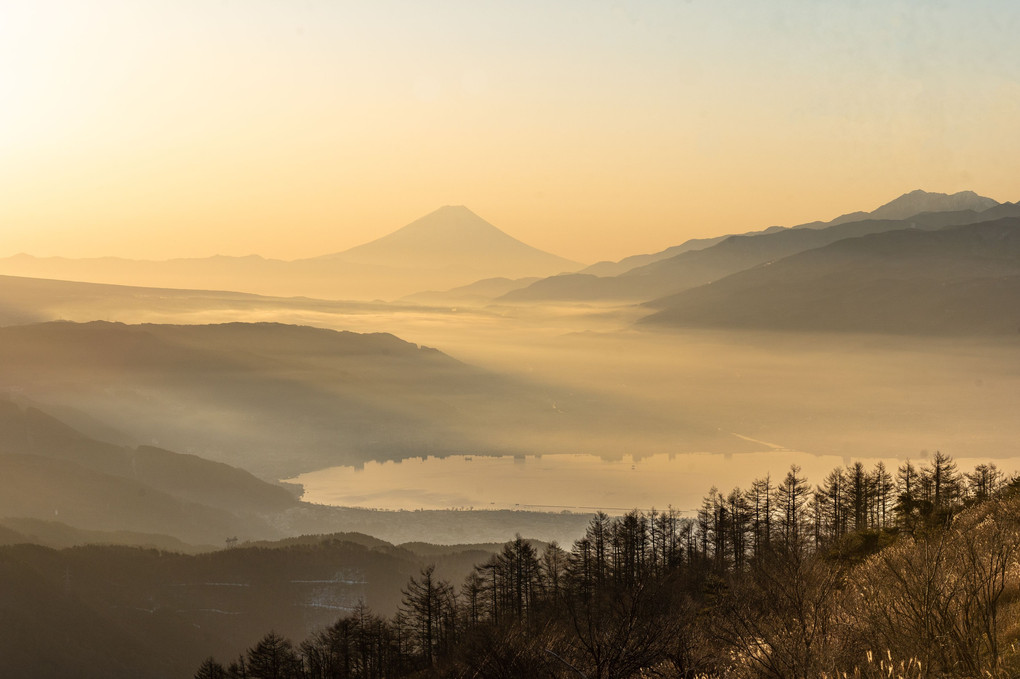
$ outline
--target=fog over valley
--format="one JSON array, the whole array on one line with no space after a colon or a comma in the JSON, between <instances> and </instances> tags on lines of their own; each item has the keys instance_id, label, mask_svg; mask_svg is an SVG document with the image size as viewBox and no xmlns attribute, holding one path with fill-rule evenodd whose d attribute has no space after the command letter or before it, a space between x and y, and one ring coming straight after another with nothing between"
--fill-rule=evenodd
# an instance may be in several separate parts
<instances>
[{"instance_id":1,"label":"fog over valley","mask_svg":"<svg viewBox=\"0 0 1020 679\"><path fill-rule=\"evenodd\" d=\"M1009 679L1020 675L1020 3L997 0L802 2L616 0L590 3L198 2L39 1L0 4L0 679Z\"/></svg>"},{"instance_id":2,"label":"fog over valley","mask_svg":"<svg viewBox=\"0 0 1020 679\"><path fill-rule=\"evenodd\" d=\"M417 458L437 467L449 455L520 459L538 455L590 455L609 463L667 455L673 462L666 473L681 478L703 454L754 455L755 469L721 467L710 483L723 487L745 483L747 474L780 473L788 464L768 465L769 453L789 450L806 469L810 458L920 460L937 448L962 458L993 457L1009 468L1017 454L1012 395L1018 392L1013 348L1019 327L1011 284L1018 274L1014 208L969 193L951 196L913 192L874 212L879 216L909 207L923 211L904 219L876 222L869 213L709 242L597 281L652 277L642 270L657 266L657 285L638 303L616 299L514 301L501 285L478 286L492 295L453 306L425 302L338 301L49 280L4 275L6 327L0 329L3 379L8 395L95 423L127 443L155 445L248 469L271 482L334 467L357 470L367 463ZM394 234L453 238L470 250L469 233L499 231L463 209L446 208ZM562 503L552 479L548 496L502 494L497 504L584 507L619 511L618 503L597 501L605 483L592 480L589 499ZM683 271L731 252L745 252L728 267L744 269L692 289ZM703 490L677 481L676 494L661 493L652 504L694 507ZM483 492L452 494L443 508L496 505ZM418 488L385 506L412 509L432 489ZM548 475L585 483L585 475L568 464ZM368 493L350 495L349 504L373 507ZM519 248L517 240L496 238L505 248Z\"/></svg>"},{"instance_id":3,"label":"fog over valley","mask_svg":"<svg viewBox=\"0 0 1020 679\"><path fill-rule=\"evenodd\" d=\"M204 653L231 654L269 620L292 637L306 636L363 602L384 616L405 610L398 581L433 563L437 577L463 579L513 535L569 546L608 516L664 511L681 522L703 517L707 489L754 488L795 473L818 484L836 469L925 469L951 455L957 465L1012 475L1020 462L1020 424L1014 416L1020 384L1017 224L1014 204L987 204L987 198L913 193L891 203L935 208L901 220L847 218L700 242L636 260L623 273L529 276L526 268L455 289L424 291L392 301L352 299L266 296L237 282L237 291L203 289L204 276L182 288L123 286L117 269L95 269L89 282L1 275L0 380L0 539L8 544L34 543L53 550L67 572L95 567L67 548L77 545L143 546L178 554L161 574L138 581L133 594L111 594L101 576L89 575L90 611L119 599L178 610L167 626L195 624L206 635L177 642L196 652L183 664L194 668ZM496 229L465 211L445 209L414 225L415 238L458 238L471 259L471 231ZM104 547L88 556L134 573L149 556ZM269 616L276 600L307 608L297 617ZM493 239L500 247L519 248L515 239ZM126 618L101 629L113 637ZM246 565L222 571L231 558ZM19 568L33 568L14 550Z\"/></svg>"}]
</instances>

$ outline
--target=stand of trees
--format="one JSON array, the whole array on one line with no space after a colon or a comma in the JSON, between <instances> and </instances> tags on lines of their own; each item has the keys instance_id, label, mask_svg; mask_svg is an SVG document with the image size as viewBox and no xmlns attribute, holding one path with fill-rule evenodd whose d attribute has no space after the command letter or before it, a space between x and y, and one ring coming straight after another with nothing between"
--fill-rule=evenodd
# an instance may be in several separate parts
<instances>
[{"instance_id":1,"label":"stand of trees","mask_svg":"<svg viewBox=\"0 0 1020 679\"><path fill-rule=\"evenodd\" d=\"M197 672L196 679L232 678L284 679L380 679L386 677L529 677L611 679L634 677L820 679L824 677L1007 677L1020 673L1020 655L1009 642L1020 636L1015 608L1020 597L1020 481L1007 479L990 463L961 475L950 457L937 452L928 464L918 468L908 461L893 472L880 463L870 470L859 463L833 471L813 490L795 465L779 482L766 477L725 494L713 488L694 517L682 517L676 510L633 512L616 518L599 513L569 551L553 543L541 553L519 536L471 573L459 589L439 579L429 567L407 583L398 615L385 620L363 606L296 646L272 632L227 667L210 658Z\"/></svg>"}]
</instances>

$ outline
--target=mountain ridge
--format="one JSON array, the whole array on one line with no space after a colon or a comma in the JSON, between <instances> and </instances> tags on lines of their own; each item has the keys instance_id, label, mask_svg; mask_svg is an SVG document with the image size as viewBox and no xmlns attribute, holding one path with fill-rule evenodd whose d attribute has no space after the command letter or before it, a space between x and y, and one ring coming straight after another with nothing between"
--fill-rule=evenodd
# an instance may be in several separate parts
<instances>
[{"instance_id":1,"label":"mountain ridge","mask_svg":"<svg viewBox=\"0 0 1020 679\"><path fill-rule=\"evenodd\" d=\"M253 255L238 257L218 255L201 258L177 258L158 261L110 257L89 258L37 257L23 253L0 259L0 274L107 284L184 289L227 290L277 296L307 296L331 299L394 299L425 290L467 285L481 278L498 276L517 278L548 275L580 268L581 264L538 249L510 236L463 206L444 206L382 237L340 252L288 261Z\"/></svg>"},{"instance_id":2,"label":"mountain ridge","mask_svg":"<svg viewBox=\"0 0 1020 679\"><path fill-rule=\"evenodd\" d=\"M598 277L583 273L569 274L543 279L497 298L500 302L589 301L644 302L705 284L759 264L825 245L849 237L906 228L937 229L949 226L979 222L991 217L1020 216L1020 203L998 203L984 211L966 210L919 213L906 220L864 219L817 226L813 225L730 236L707 248L687 251L671 257L654 261L611 277Z\"/></svg>"},{"instance_id":3,"label":"mountain ridge","mask_svg":"<svg viewBox=\"0 0 1020 679\"><path fill-rule=\"evenodd\" d=\"M1006 218L933 230L905 229L845 239L744 270L713 282L650 302L645 305L658 311L638 321L644 327L698 327L942 335L1009 335L1020 331L1020 217Z\"/></svg>"},{"instance_id":4,"label":"mountain ridge","mask_svg":"<svg viewBox=\"0 0 1020 679\"><path fill-rule=\"evenodd\" d=\"M766 234L787 229L822 228L852 221L871 219L905 219L923 212L964 210L965 209L984 210L1001 204L993 199L981 196L970 190L950 194L931 192L918 189L903 194L871 211L857 211L841 215L829 221L814 221L789 227L771 226L763 229L740 233L732 233L719 236L694 238L654 253L632 255L617 261L601 261L584 268L576 273L594 275L602 277L620 275L632 269L693 250L706 249L732 236L741 235L745 236Z\"/></svg>"}]
</instances>

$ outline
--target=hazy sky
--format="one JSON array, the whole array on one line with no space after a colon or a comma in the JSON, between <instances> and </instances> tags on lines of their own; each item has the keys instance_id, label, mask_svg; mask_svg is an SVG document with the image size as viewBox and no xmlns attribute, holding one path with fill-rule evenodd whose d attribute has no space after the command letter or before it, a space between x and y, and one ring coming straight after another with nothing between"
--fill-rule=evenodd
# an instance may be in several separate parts
<instances>
[{"instance_id":1,"label":"hazy sky","mask_svg":"<svg viewBox=\"0 0 1020 679\"><path fill-rule=\"evenodd\" d=\"M1000 200L1020 200L1020 3L1010 0L672 0L657 2L478 0L460 2L308 0L3 0L0 4L0 257L22 251L40 255L164 257L254 253L289 258L334 252L383 235L444 204L463 204L521 240L573 259L592 261L654 251L689 238L806 221L874 207L914 188L950 192L968 188Z\"/></svg>"}]
</instances>

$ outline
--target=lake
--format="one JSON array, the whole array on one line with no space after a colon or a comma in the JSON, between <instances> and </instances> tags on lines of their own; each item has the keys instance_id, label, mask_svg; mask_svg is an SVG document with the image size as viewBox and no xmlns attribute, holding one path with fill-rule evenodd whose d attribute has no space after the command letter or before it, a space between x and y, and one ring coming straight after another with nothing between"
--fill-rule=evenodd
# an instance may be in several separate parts
<instances>
[{"instance_id":1,"label":"lake","mask_svg":"<svg viewBox=\"0 0 1020 679\"><path fill-rule=\"evenodd\" d=\"M713 484L725 493L737 486L746 489L754 479L770 473L774 482L783 479L791 464L799 464L813 489L835 467L848 465L855 461L833 455L819 455L776 449L730 455L706 454L664 454L641 457L627 455L611 460L584 454L502 456L493 457L458 455L366 463L363 467L339 466L300 475L287 481L304 485L304 501L321 504L398 510L433 509L514 509L546 511L604 511L615 515L637 508L643 509L672 507L687 514L694 513ZM957 458L960 471L969 471L985 459ZM997 460L1000 469L1011 473L1016 467L1015 460ZM903 460L886 459L882 460L893 474ZM878 458L859 458L871 470ZM920 456L913 460L918 467L926 462Z\"/></svg>"}]
</instances>

